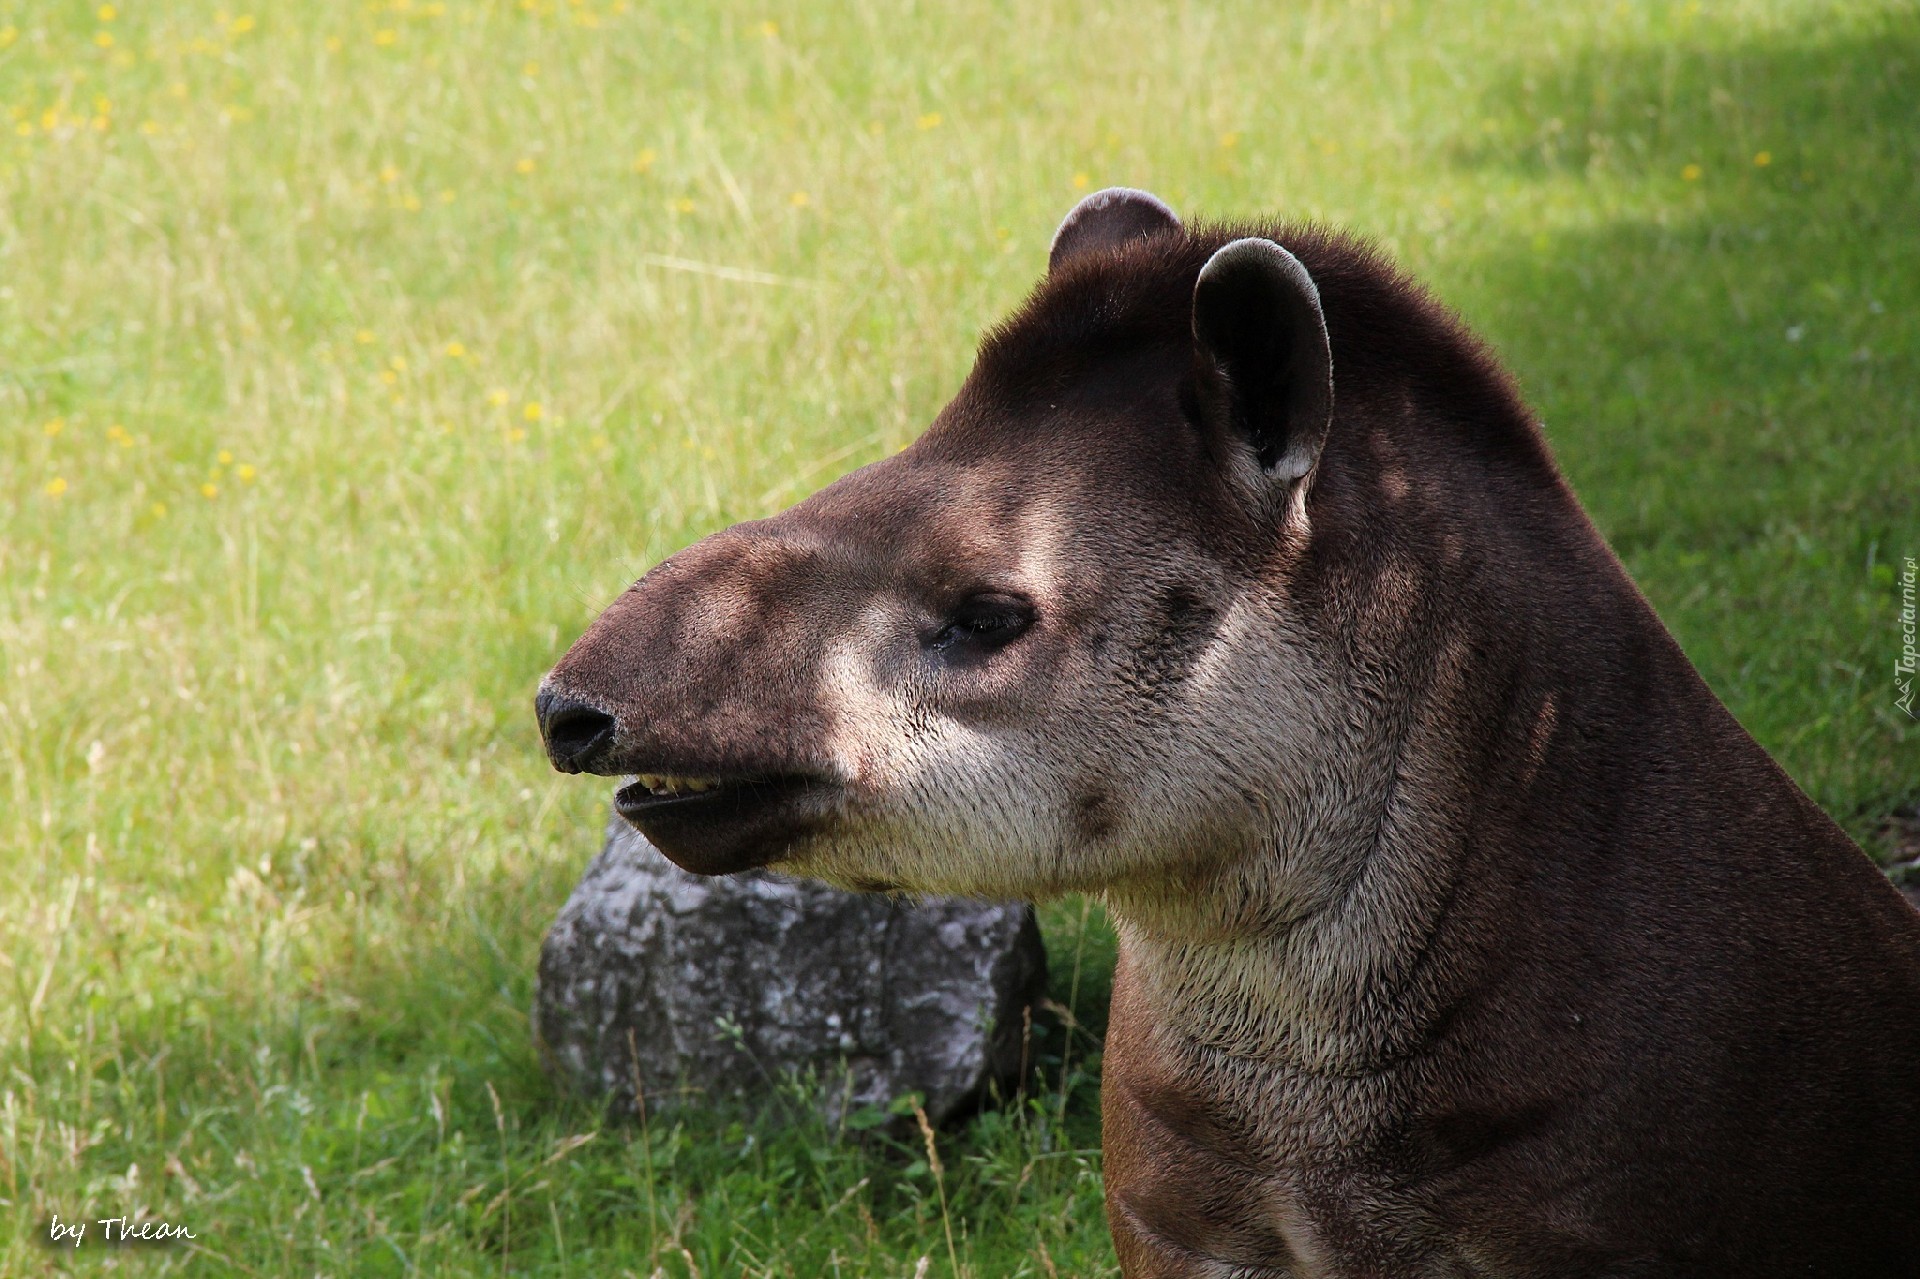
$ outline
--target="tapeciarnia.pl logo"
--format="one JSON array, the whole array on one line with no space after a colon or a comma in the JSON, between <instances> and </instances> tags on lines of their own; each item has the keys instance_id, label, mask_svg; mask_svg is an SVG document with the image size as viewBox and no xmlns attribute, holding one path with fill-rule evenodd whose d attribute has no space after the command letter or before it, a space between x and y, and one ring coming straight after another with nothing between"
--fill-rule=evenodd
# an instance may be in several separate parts
<instances>
[{"instance_id":1,"label":"tapeciarnia.pl logo","mask_svg":"<svg viewBox=\"0 0 1920 1279\"><path fill-rule=\"evenodd\" d=\"M1897 706L1911 717L1920 718L1915 711L1915 671L1920 664L1920 651L1916 650L1917 617L1916 604L1916 585L1920 575L1920 565L1913 556L1905 557L1901 579L1901 605L1898 616L1902 644L1896 660L1894 677Z\"/></svg>"}]
</instances>

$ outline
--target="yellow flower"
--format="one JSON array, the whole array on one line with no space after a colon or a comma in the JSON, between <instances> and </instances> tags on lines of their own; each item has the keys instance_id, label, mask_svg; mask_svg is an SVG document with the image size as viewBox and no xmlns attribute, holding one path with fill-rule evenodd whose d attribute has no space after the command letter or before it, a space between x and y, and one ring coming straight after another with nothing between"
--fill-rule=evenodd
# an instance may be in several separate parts
<instances>
[{"instance_id":1,"label":"yellow flower","mask_svg":"<svg viewBox=\"0 0 1920 1279\"><path fill-rule=\"evenodd\" d=\"M379 375L379 379L382 383L390 386L396 384L398 380L398 374L389 368L388 370L382 370Z\"/></svg>"},{"instance_id":2,"label":"yellow flower","mask_svg":"<svg viewBox=\"0 0 1920 1279\"><path fill-rule=\"evenodd\" d=\"M517 443L526 439L528 433L524 428L514 427L508 430L506 434L506 439L511 443Z\"/></svg>"},{"instance_id":3,"label":"yellow flower","mask_svg":"<svg viewBox=\"0 0 1920 1279\"><path fill-rule=\"evenodd\" d=\"M329 52L339 52L343 47L344 41L338 36L328 36L324 42L325 49Z\"/></svg>"},{"instance_id":4,"label":"yellow flower","mask_svg":"<svg viewBox=\"0 0 1920 1279\"><path fill-rule=\"evenodd\" d=\"M217 461L222 466L231 465L233 461L233 455L229 450L221 449L217 455Z\"/></svg>"},{"instance_id":5,"label":"yellow flower","mask_svg":"<svg viewBox=\"0 0 1920 1279\"><path fill-rule=\"evenodd\" d=\"M1241 134L1231 131L1220 134L1218 144L1221 149L1232 149L1238 146Z\"/></svg>"},{"instance_id":6,"label":"yellow flower","mask_svg":"<svg viewBox=\"0 0 1920 1279\"><path fill-rule=\"evenodd\" d=\"M45 493L50 497L57 498L61 496L67 491L68 483L63 477L55 477L47 482L44 487Z\"/></svg>"},{"instance_id":7,"label":"yellow flower","mask_svg":"<svg viewBox=\"0 0 1920 1279\"><path fill-rule=\"evenodd\" d=\"M255 25L255 19L249 15L242 15L234 19L229 29L232 34L243 34L252 30Z\"/></svg>"},{"instance_id":8,"label":"yellow flower","mask_svg":"<svg viewBox=\"0 0 1920 1279\"><path fill-rule=\"evenodd\" d=\"M402 207L410 212L418 212L422 206L421 201L418 196L413 193L409 193L402 198Z\"/></svg>"},{"instance_id":9,"label":"yellow flower","mask_svg":"<svg viewBox=\"0 0 1920 1279\"><path fill-rule=\"evenodd\" d=\"M236 476L243 482L250 483L256 478L257 472L255 467L250 464L241 464L235 471Z\"/></svg>"},{"instance_id":10,"label":"yellow flower","mask_svg":"<svg viewBox=\"0 0 1920 1279\"><path fill-rule=\"evenodd\" d=\"M1336 140L1330 139L1326 139L1321 144L1321 150L1323 154L1330 156L1337 154L1340 148L1339 144Z\"/></svg>"},{"instance_id":11,"label":"yellow flower","mask_svg":"<svg viewBox=\"0 0 1920 1279\"><path fill-rule=\"evenodd\" d=\"M510 396L508 391L503 388L496 388L488 393L488 402L495 407L503 407L509 402Z\"/></svg>"},{"instance_id":12,"label":"yellow flower","mask_svg":"<svg viewBox=\"0 0 1920 1279\"><path fill-rule=\"evenodd\" d=\"M396 30L389 28L377 30L373 37L373 42L378 46L391 46L397 42L399 35Z\"/></svg>"},{"instance_id":13,"label":"yellow flower","mask_svg":"<svg viewBox=\"0 0 1920 1279\"><path fill-rule=\"evenodd\" d=\"M98 46L104 48L111 47L114 43L114 38L111 32L102 30L97 32L94 38L94 43Z\"/></svg>"},{"instance_id":14,"label":"yellow flower","mask_svg":"<svg viewBox=\"0 0 1920 1279\"><path fill-rule=\"evenodd\" d=\"M1753 164L1758 167L1765 167L1771 164L1772 158L1770 151L1766 150L1761 150L1754 155L1753 160Z\"/></svg>"},{"instance_id":15,"label":"yellow flower","mask_svg":"<svg viewBox=\"0 0 1920 1279\"><path fill-rule=\"evenodd\" d=\"M59 435L65 428L67 422L62 418L54 418L45 423L43 430L46 436L51 437Z\"/></svg>"},{"instance_id":16,"label":"yellow flower","mask_svg":"<svg viewBox=\"0 0 1920 1279\"><path fill-rule=\"evenodd\" d=\"M354 336L356 343L364 345L371 344L376 340L376 336L372 330L363 328L355 332Z\"/></svg>"},{"instance_id":17,"label":"yellow flower","mask_svg":"<svg viewBox=\"0 0 1920 1279\"><path fill-rule=\"evenodd\" d=\"M107 430L107 438L123 448L130 448L133 442L131 437L122 424L114 423Z\"/></svg>"},{"instance_id":18,"label":"yellow flower","mask_svg":"<svg viewBox=\"0 0 1920 1279\"><path fill-rule=\"evenodd\" d=\"M778 35L778 24L773 21L764 21L758 24L757 33L764 38L772 38Z\"/></svg>"},{"instance_id":19,"label":"yellow flower","mask_svg":"<svg viewBox=\"0 0 1920 1279\"><path fill-rule=\"evenodd\" d=\"M515 164L516 171L521 174L531 174L536 169L536 161L531 157L522 157Z\"/></svg>"},{"instance_id":20,"label":"yellow flower","mask_svg":"<svg viewBox=\"0 0 1920 1279\"><path fill-rule=\"evenodd\" d=\"M634 173L646 173L657 160L657 154L653 149L649 148L640 151L634 160L632 166Z\"/></svg>"},{"instance_id":21,"label":"yellow flower","mask_svg":"<svg viewBox=\"0 0 1920 1279\"><path fill-rule=\"evenodd\" d=\"M455 192L451 189L443 189L439 194L439 199L442 204L449 204L453 202L456 197Z\"/></svg>"},{"instance_id":22,"label":"yellow flower","mask_svg":"<svg viewBox=\"0 0 1920 1279\"><path fill-rule=\"evenodd\" d=\"M33 130L33 126L30 122L22 121L15 125L16 134L23 137L31 136Z\"/></svg>"},{"instance_id":23,"label":"yellow flower","mask_svg":"<svg viewBox=\"0 0 1920 1279\"><path fill-rule=\"evenodd\" d=\"M800 208L807 207L810 203L810 198L807 192L795 190L790 197L790 202L793 207Z\"/></svg>"},{"instance_id":24,"label":"yellow flower","mask_svg":"<svg viewBox=\"0 0 1920 1279\"><path fill-rule=\"evenodd\" d=\"M397 167L389 163L383 166L379 172L379 177L382 183L390 184L396 181L399 175Z\"/></svg>"},{"instance_id":25,"label":"yellow flower","mask_svg":"<svg viewBox=\"0 0 1920 1279\"><path fill-rule=\"evenodd\" d=\"M16 27L10 25L0 29L0 48L8 47L18 39L18 31Z\"/></svg>"},{"instance_id":26,"label":"yellow flower","mask_svg":"<svg viewBox=\"0 0 1920 1279\"><path fill-rule=\"evenodd\" d=\"M681 197L669 203L668 207L673 213L688 214L693 213L697 207L695 201L687 197Z\"/></svg>"},{"instance_id":27,"label":"yellow flower","mask_svg":"<svg viewBox=\"0 0 1920 1279\"><path fill-rule=\"evenodd\" d=\"M408 366L406 359L402 356L396 355L390 359L389 363L391 368L397 372L405 372Z\"/></svg>"},{"instance_id":28,"label":"yellow flower","mask_svg":"<svg viewBox=\"0 0 1920 1279\"><path fill-rule=\"evenodd\" d=\"M1697 163L1689 163L1682 168L1681 177L1686 181L1697 181L1702 175L1703 171L1702 166Z\"/></svg>"},{"instance_id":29,"label":"yellow flower","mask_svg":"<svg viewBox=\"0 0 1920 1279\"><path fill-rule=\"evenodd\" d=\"M540 67L537 62L529 60L522 65L521 72L524 77L531 78L537 77L540 73Z\"/></svg>"},{"instance_id":30,"label":"yellow flower","mask_svg":"<svg viewBox=\"0 0 1920 1279\"><path fill-rule=\"evenodd\" d=\"M932 112L918 116L915 123L920 130L930 130L940 126L943 120L942 114L938 112Z\"/></svg>"},{"instance_id":31,"label":"yellow flower","mask_svg":"<svg viewBox=\"0 0 1920 1279\"><path fill-rule=\"evenodd\" d=\"M163 502L155 501L150 508L151 514L156 518L164 518L168 512L167 505Z\"/></svg>"},{"instance_id":32,"label":"yellow flower","mask_svg":"<svg viewBox=\"0 0 1920 1279\"><path fill-rule=\"evenodd\" d=\"M446 356L453 358L460 358L466 355L466 349L462 343L456 340L447 343L444 349Z\"/></svg>"},{"instance_id":33,"label":"yellow flower","mask_svg":"<svg viewBox=\"0 0 1920 1279\"><path fill-rule=\"evenodd\" d=\"M202 496L210 500L216 498L219 493L219 489L217 485L209 481L202 484L199 491L201 492Z\"/></svg>"},{"instance_id":34,"label":"yellow flower","mask_svg":"<svg viewBox=\"0 0 1920 1279\"><path fill-rule=\"evenodd\" d=\"M115 20L118 12L113 4L101 4L97 11L98 20L102 23L109 23Z\"/></svg>"},{"instance_id":35,"label":"yellow flower","mask_svg":"<svg viewBox=\"0 0 1920 1279\"><path fill-rule=\"evenodd\" d=\"M150 119L142 122L139 128L142 133L149 136L158 135L161 131L161 126L156 122Z\"/></svg>"},{"instance_id":36,"label":"yellow flower","mask_svg":"<svg viewBox=\"0 0 1920 1279\"><path fill-rule=\"evenodd\" d=\"M1072 184L1075 189L1085 189L1089 184L1090 180L1088 175L1083 172L1076 172L1072 178Z\"/></svg>"},{"instance_id":37,"label":"yellow flower","mask_svg":"<svg viewBox=\"0 0 1920 1279\"><path fill-rule=\"evenodd\" d=\"M529 422L536 422L542 419L544 412L542 405L538 402L530 401L523 406L522 417Z\"/></svg>"}]
</instances>

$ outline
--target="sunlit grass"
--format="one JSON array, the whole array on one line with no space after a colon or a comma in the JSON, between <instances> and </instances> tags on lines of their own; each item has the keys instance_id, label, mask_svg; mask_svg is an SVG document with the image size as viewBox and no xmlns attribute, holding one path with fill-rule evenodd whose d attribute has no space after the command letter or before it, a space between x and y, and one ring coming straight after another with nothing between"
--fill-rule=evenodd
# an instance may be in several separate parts
<instances>
[{"instance_id":1,"label":"sunlit grass","mask_svg":"<svg viewBox=\"0 0 1920 1279\"><path fill-rule=\"evenodd\" d=\"M1084 191L1117 182L1152 188L1189 214L1321 217L1379 238L1495 342L1520 376L1577 488L1712 684L1789 770L1858 834L1920 793L1920 736L1893 704L1894 572L1920 544L1920 461L1914 453L1920 282L1920 26L1909 6L1764 0L1713 6L1472 4L634 5L620 3L0 5L0 905L0 1271L68 1265L33 1242L50 1213L89 1219L140 1207L200 1231L199 1247L143 1254L142 1265L199 1272L909 1275L922 1255L949 1269L938 1197L914 1146L845 1145L805 1126L663 1118L644 1141L547 1092L524 1027L537 939L596 843L605 794L543 766L528 712L533 682L590 616L655 558L724 523L769 512L911 439L965 373L975 336L1031 285L1057 217ZM977 1275L1096 1275L1112 1268L1099 1211L1090 1039L1035 1106L947 1139L945 1188L959 1261ZM1076 944L1079 911L1049 915L1056 958ZM1091 1035L1106 977L1096 970L1078 1003Z\"/></svg>"}]
</instances>

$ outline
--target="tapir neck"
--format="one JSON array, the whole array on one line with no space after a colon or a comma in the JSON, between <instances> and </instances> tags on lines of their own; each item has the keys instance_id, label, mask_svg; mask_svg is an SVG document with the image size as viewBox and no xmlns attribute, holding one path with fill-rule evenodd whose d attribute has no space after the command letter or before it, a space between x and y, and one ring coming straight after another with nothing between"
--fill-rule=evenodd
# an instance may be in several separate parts
<instances>
[{"instance_id":1,"label":"tapir neck","mask_svg":"<svg viewBox=\"0 0 1920 1279\"><path fill-rule=\"evenodd\" d=\"M1676 702L1741 739L1728 749L1755 751L1710 694L1558 482L1544 496L1565 507L1550 541L1490 528L1477 537L1416 537L1392 554L1368 546L1364 577L1335 564L1303 571L1291 586L1296 599L1318 589L1313 609L1348 705L1320 718L1331 726L1315 754L1340 761L1279 827L1263 833L1250 853L1217 858L1203 877L1109 893L1136 998L1167 1042L1291 1071L1351 1075L1381 1070L1430 1044L1452 1008L1498 975L1512 927L1524 916L1543 858L1577 859L1578 836L1554 846L1547 831L1578 829L1593 797L1633 785L1610 746L1621 725L1670 723L1639 708Z\"/></svg>"},{"instance_id":2,"label":"tapir neck","mask_svg":"<svg viewBox=\"0 0 1920 1279\"><path fill-rule=\"evenodd\" d=\"M1438 765L1389 753L1383 767L1402 770L1372 803L1326 813L1314 828L1290 836L1309 845L1228 862L1203 882L1184 882L1178 904L1123 892L1109 893L1134 998L1152 1013L1145 1019L1168 1044L1310 1074L1355 1075L1385 1068L1425 1043L1462 974L1457 966L1430 962L1471 946L1460 925L1491 908L1480 900L1489 886L1462 882L1470 859L1467 814L1457 803L1422 801ZM1303 894L1296 882L1269 872L1274 863L1347 867L1346 875Z\"/></svg>"}]
</instances>

